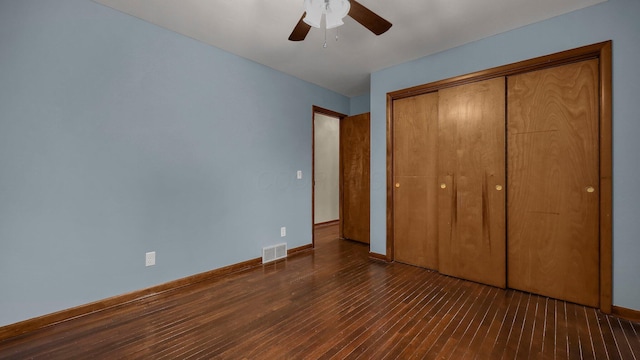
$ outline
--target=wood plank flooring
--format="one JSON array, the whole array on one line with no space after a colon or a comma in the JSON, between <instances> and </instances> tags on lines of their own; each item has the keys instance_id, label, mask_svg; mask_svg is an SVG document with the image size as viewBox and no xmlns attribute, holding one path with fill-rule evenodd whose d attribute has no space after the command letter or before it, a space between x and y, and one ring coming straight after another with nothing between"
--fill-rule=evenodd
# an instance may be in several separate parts
<instances>
[{"instance_id":1,"label":"wood plank flooring","mask_svg":"<svg viewBox=\"0 0 640 360\"><path fill-rule=\"evenodd\" d=\"M442 359L640 359L640 324L601 314L594 309L513 290L503 290L441 275L435 272L401 264L387 264L369 259L367 245L337 239L337 225L316 228L316 250L281 261L205 282L169 293L150 297L116 308L72 320L0 343L0 359L117 359L407 359L411 358Z\"/></svg>"}]
</instances>

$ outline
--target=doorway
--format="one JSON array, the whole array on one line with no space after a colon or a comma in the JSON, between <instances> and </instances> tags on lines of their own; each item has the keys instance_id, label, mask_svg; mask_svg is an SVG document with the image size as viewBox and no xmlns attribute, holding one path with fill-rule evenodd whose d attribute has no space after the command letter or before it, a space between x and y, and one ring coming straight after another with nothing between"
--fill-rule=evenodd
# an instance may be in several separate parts
<instances>
[{"instance_id":1,"label":"doorway","mask_svg":"<svg viewBox=\"0 0 640 360\"><path fill-rule=\"evenodd\" d=\"M339 222L340 216L340 118L320 113L314 113L314 192L315 196L313 216L313 220L314 226L321 225L326 225Z\"/></svg>"},{"instance_id":2,"label":"doorway","mask_svg":"<svg viewBox=\"0 0 640 360\"><path fill-rule=\"evenodd\" d=\"M312 163L312 227L339 224L339 237L369 244L370 181L369 170L370 157L369 113L349 117L340 113L314 106L313 110ZM315 240L312 234L312 242L315 247Z\"/></svg>"}]
</instances>

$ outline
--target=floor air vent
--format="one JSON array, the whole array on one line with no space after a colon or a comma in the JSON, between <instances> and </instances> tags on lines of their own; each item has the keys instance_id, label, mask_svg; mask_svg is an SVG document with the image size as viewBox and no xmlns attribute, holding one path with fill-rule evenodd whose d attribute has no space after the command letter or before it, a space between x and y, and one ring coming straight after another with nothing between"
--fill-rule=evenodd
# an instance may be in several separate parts
<instances>
[{"instance_id":1,"label":"floor air vent","mask_svg":"<svg viewBox=\"0 0 640 360\"><path fill-rule=\"evenodd\" d=\"M263 248L262 253L262 262L263 264L287 257L287 247L286 243L281 243L283 244L279 244Z\"/></svg>"}]
</instances>

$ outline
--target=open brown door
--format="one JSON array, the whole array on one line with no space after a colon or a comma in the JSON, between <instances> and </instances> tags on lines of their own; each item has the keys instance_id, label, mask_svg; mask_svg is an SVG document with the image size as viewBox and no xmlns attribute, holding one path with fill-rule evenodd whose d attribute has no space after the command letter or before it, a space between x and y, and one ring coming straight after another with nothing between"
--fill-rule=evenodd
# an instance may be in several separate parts
<instances>
[{"instance_id":1,"label":"open brown door","mask_svg":"<svg viewBox=\"0 0 640 360\"><path fill-rule=\"evenodd\" d=\"M594 59L508 77L508 176L509 182L508 205L508 255L509 287L595 307L599 306L599 197L599 98L598 85L599 61Z\"/></svg>"},{"instance_id":2,"label":"open brown door","mask_svg":"<svg viewBox=\"0 0 640 360\"><path fill-rule=\"evenodd\" d=\"M505 177L505 80L503 77L439 90L439 166L438 190L439 218L439 271L444 274L504 288L506 284Z\"/></svg>"},{"instance_id":3,"label":"open brown door","mask_svg":"<svg viewBox=\"0 0 640 360\"><path fill-rule=\"evenodd\" d=\"M344 118L340 122L340 154L342 198L341 203L341 237L365 243L370 243L370 114L367 113Z\"/></svg>"}]
</instances>

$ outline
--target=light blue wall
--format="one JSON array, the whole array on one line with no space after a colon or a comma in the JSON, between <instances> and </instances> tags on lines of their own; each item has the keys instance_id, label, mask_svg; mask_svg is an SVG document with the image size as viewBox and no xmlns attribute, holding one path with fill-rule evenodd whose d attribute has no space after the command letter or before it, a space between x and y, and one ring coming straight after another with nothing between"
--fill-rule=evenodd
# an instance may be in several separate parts
<instances>
[{"instance_id":1,"label":"light blue wall","mask_svg":"<svg viewBox=\"0 0 640 360\"><path fill-rule=\"evenodd\" d=\"M369 93L362 95L350 98L350 115L356 115L364 113L370 112L370 94Z\"/></svg>"},{"instance_id":2,"label":"light blue wall","mask_svg":"<svg viewBox=\"0 0 640 360\"><path fill-rule=\"evenodd\" d=\"M312 104L347 114L350 109L350 99L86 0L0 0L0 326L258 257L262 247L286 240L291 249L311 243L311 172ZM144 268L144 253L157 251L157 266ZM287 226L287 238L280 239L280 226ZM296 170L303 170L304 180L295 180Z\"/></svg>"},{"instance_id":3,"label":"light blue wall","mask_svg":"<svg viewBox=\"0 0 640 360\"><path fill-rule=\"evenodd\" d=\"M607 40L613 40L613 177L614 235L613 299L614 305L640 310L640 234L640 193L637 189L640 184L640 141L640 65L640 0L610 0L604 3L472 43L450 50L377 72L372 74L371 95L371 148L372 154L371 169L372 175L371 198L371 251L382 254L386 253L386 192L385 188L386 154L386 93L396 90L519 61Z\"/></svg>"}]
</instances>

